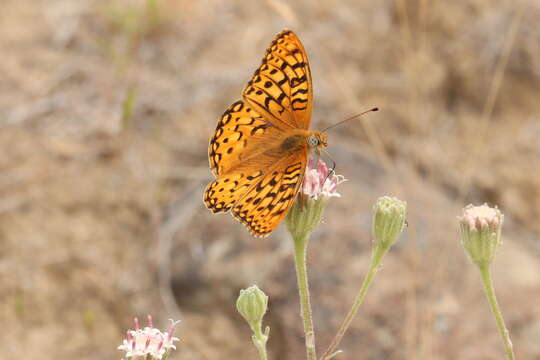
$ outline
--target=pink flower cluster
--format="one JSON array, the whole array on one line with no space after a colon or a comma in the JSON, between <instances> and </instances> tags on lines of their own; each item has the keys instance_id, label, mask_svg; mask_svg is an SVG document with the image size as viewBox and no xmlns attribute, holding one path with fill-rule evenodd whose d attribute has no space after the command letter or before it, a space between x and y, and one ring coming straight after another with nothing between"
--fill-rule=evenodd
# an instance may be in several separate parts
<instances>
[{"instance_id":1,"label":"pink flower cluster","mask_svg":"<svg viewBox=\"0 0 540 360\"><path fill-rule=\"evenodd\" d=\"M316 200L320 198L337 197L341 196L336 189L338 184L339 184L347 180L341 175L329 174L329 171L325 163L319 159L317 165L315 165L315 161L313 157L310 157L304 178L302 188L302 193Z\"/></svg>"},{"instance_id":2,"label":"pink flower cluster","mask_svg":"<svg viewBox=\"0 0 540 360\"><path fill-rule=\"evenodd\" d=\"M486 203L485 205L477 206L469 205L464 208L463 215L461 219L462 223L466 224L470 229L475 229L478 231L485 229L489 229L492 231L496 231L502 224L504 217L498 209L489 207Z\"/></svg>"},{"instance_id":3,"label":"pink flower cluster","mask_svg":"<svg viewBox=\"0 0 540 360\"><path fill-rule=\"evenodd\" d=\"M158 359L160 360L169 353L171 349L176 349L174 342L180 340L173 336L175 328L179 321L170 320L171 324L167 332L162 332L158 329L153 327L152 317L148 314L148 323L146 327L142 329L139 326L139 322L137 318L134 319L135 330L128 330L126 339L124 339L122 344L117 348L126 352L126 358L131 360L142 359Z\"/></svg>"}]
</instances>

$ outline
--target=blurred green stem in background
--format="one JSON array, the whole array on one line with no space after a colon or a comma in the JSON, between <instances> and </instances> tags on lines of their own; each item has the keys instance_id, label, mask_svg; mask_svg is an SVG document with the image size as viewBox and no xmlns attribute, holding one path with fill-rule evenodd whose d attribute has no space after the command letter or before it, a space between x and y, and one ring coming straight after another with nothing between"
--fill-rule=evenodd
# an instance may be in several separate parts
<instances>
[{"instance_id":1,"label":"blurred green stem in background","mask_svg":"<svg viewBox=\"0 0 540 360\"><path fill-rule=\"evenodd\" d=\"M130 125L133 112L135 104L136 92L136 85L130 85L127 90L125 97L122 103L121 127L123 131L124 130L128 129Z\"/></svg>"},{"instance_id":2,"label":"blurred green stem in background","mask_svg":"<svg viewBox=\"0 0 540 360\"><path fill-rule=\"evenodd\" d=\"M158 1L156 0L147 0L146 5L146 13L148 20L148 28L152 29L157 27L158 26L159 26L162 21L160 10L158 6Z\"/></svg>"},{"instance_id":3,"label":"blurred green stem in background","mask_svg":"<svg viewBox=\"0 0 540 360\"><path fill-rule=\"evenodd\" d=\"M488 262L483 264L479 264L479 267L486 296L496 321L499 332L502 338L505 350L507 360L514 360L513 346L501 312L497 301L494 289Z\"/></svg>"}]
</instances>

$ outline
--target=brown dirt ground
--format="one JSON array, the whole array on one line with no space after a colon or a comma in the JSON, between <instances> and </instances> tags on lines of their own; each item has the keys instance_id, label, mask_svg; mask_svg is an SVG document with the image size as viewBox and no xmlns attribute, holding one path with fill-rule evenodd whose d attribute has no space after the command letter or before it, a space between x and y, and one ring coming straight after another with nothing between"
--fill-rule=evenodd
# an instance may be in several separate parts
<instances>
[{"instance_id":1,"label":"brown dirt ground","mask_svg":"<svg viewBox=\"0 0 540 360\"><path fill-rule=\"evenodd\" d=\"M271 298L266 323L271 326L270 357L282 360L304 358L290 240L282 227L266 240L254 240L229 216L214 216L202 206L202 192L211 175L207 167L206 144L220 114L240 93L274 34L287 27L296 30L309 52L315 87L314 128L321 128L376 105L383 110L330 131L330 152L348 181L340 189L343 197L328 204L324 223L311 239L309 262L318 349L326 347L360 284L369 262L371 207L377 196L392 194L409 201L408 229L386 258L337 359L502 359L502 346L481 289L478 273L469 263L458 241L456 218L464 204L488 202L499 206L505 214L504 242L493 267L496 289L519 359L540 358L540 106L540 8L535 0L517 2L476 0L450 2L420 0L312 2L258 1L182 1L2 0L0 15L0 321L5 330L0 339L1 359L109 359L122 357L116 349L133 317L151 313L162 326L169 317L181 318L177 359L256 359L247 327L235 312L234 303L239 289L257 283Z\"/></svg>"}]
</instances>

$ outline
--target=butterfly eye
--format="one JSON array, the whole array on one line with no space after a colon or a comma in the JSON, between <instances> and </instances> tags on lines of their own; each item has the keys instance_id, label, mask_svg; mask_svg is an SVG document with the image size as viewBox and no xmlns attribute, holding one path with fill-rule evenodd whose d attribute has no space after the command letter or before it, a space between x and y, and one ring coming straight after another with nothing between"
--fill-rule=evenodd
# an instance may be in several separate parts
<instances>
[{"instance_id":1,"label":"butterfly eye","mask_svg":"<svg viewBox=\"0 0 540 360\"><path fill-rule=\"evenodd\" d=\"M308 137L308 145L311 147L315 147L319 145L319 141L316 136L312 135Z\"/></svg>"}]
</instances>

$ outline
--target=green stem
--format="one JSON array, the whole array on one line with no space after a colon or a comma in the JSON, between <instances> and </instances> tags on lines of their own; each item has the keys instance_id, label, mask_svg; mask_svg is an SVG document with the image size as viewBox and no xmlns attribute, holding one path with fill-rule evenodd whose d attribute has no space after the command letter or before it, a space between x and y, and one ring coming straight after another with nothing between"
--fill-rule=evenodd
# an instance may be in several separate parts
<instances>
[{"instance_id":1,"label":"green stem","mask_svg":"<svg viewBox=\"0 0 540 360\"><path fill-rule=\"evenodd\" d=\"M300 301L305 337L305 341L307 357L308 360L316 360L315 338L309 292L306 263L306 252L309 235L301 237L294 238L295 252L295 262Z\"/></svg>"},{"instance_id":2,"label":"green stem","mask_svg":"<svg viewBox=\"0 0 540 360\"><path fill-rule=\"evenodd\" d=\"M264 346L256 346L259 354L259 359L261 360L265 360L269 359L267 357L266 347Z\"/></svg>"},{"instance_id":3,"label":"green stem","mask_svg":"<svg viewBox=\"0 0 540 360\"><path fill-rule=\"evenodd\" d=\"M267 355L266 344L269 337L269 332L271 328L267 327L263 335L261 328L262 326L262 322L257 322L252 328L253 333L252 340L254 344L258 351L259 357L260 360L266 360L268 359Z\"/></svg>"},{"instance_id":4,"label":"green stem","mask_svg":"<svg viewBox=\"0 0 540 360\"><path fill-rule=\"evenodd\" d=\"M349 312L343 321L337 333L332 342L324 354L322 355L321 360L331 359L336 353L336 349L349 327L364 299L369 287L372 282L377 271L383 256L388 248L376 247L373 252L371 263L366 276Z\"/></svg>"},{"instance_id":5,"label":"green stem","mask_svg":"<svg viewBox=\"0 0 540 360\"><path fill-rule=\"evenodd\" d=\"M266 341L261 341L261 339L257 339L255 335L253 335L252 340L254 344L258 351L259 357L260 360L266 360L268 359L267 355L266 346Z\"/></svg>"},{"instance_id":6,"label":"green stem","mask_svg":"<svg viewBox=\"0 0 540 360\"><path fill-rule=\"evenodd\" d=\"M514 360L514 356L512 343L501 312L496 298L490 271L489 264L479 264L479 267L481 274L485 292L493 314L495 318L499 332L502 338L505 350L506 355L506 359L510 360Z\"/></svg>"}]
</instances>

